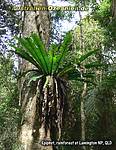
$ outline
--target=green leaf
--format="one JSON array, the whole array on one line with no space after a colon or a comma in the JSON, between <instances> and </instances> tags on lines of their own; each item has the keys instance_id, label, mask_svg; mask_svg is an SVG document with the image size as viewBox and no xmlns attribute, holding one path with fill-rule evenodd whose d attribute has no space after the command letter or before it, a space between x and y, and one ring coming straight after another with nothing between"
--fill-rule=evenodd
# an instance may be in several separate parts
<instances>
[{"instance_id":1,"label":"green leaf","mask_svg":"<svg viewBox=\"0 0 116 150\"><path fill-rule=\"evenodd\" d=\"M96 85L93 81L82 78L77 78L78 81L83 82L90 83L94 85Z\"/></svg>"},{"instance_id":2,"label":"green leaf","mask_svg":"<svg viewBox=\"0 0 116 150\"><path fill-rule=\"evenodd\" d=\"M75 69L76 70L71 70L71 72L68 72L67 75L68 80L77 80L78 77L82 77L81 76L80 72Z\"/></svg>"},{"instance_id":3,"label":"green leaf","mask_svg":"<svg viewBox=\"0 0 116 150\"><path fill-rule=\"evenodd\" d=\"M32 69L30 70L24 71L23 73L19 73L18 78L19 79L25 76L30 73L35 72L38 74L42 74L41 70L39 69Z\"/></svg>"},{"instance_id":4,"label":"green leaf","mask_svg":"<svg viewBox=\"0 0 116 150\"><path fill-rule=\"evenodd\" d=\"M30 86L30 84L32 81L36 81L41 79L44 75L42 75L36 76L38 75L31 77L28 83L28 86Z\"/></svg>"},{"instance_id":5,"label":"green leaf","mask_svg":"<svg viewBox=\"0 0 116 150\"><path fill-rule=\"evenodd\" d=\"M32 49L33 52L34 50L35 56L36 58L37 56L37 59L41 65L45 73L48 73L48 68L47 70L46 64L44 58L44 57L41 53L40 49L36 47L35 42L34 44L31 38L27 38L27 40Z\"/></svg>"},{"instance_id":6,"label":"green leaf","mask_svg":"<svg viewBox=\"0 0 116 150\"><path fill-rule=\"evenodd\" d=\"M34 60L32 56L31 56L26 52L20 48L18 47L13 46L15 45L9 45L15 49L15 51L10 50L12 51L12 52L18 55L22 58L30 62L38 68L42 70L42 68L38 62Z\"/></svg>"},{"instance_id":7,"label":"green leaf","mask_svg":"<svg viewBox=\"0 0 116 150\"><path fill-rule=\"evenodd\" d=\"M95 62L93 62L85 65L85 68L89 69L90 68L96 68L101 67L106 65L108 64L103 64L97 61Z\"/></svg>"},{"instance_id":8,"label":"green leaf","mask_svg":"<svg viewBox=\"0 0 116 150\"><path fill-rule=\"evenodd\" d=\"M98 50L94 50L92 51L91 51L83 55L79 58L79 63L80 63L86 59L91 56L97 52L98 52Z\"/></svg>"},{"instance_id":9,"label":"green leaf","mask_svg":"<svg viewBox=\"0 0 116 150\"><path fill-rule=\"evenodd\" d=\"M53 72L53 65L55 64L55 60L54 57L55 59L54 54L54 49L50 50L49 51L49 55L50 67L51 67L50 69L50 73L52 76Z\"/></svg>"},{"instance_id":10,"label":"green leaf","mask_svg":"<svg viewBox=\"0 0 116 150\"><path fill-rule=\"evenodd\" d=\"M85 73L84 72L83 77L90 78L94 78L95 77L95 73Z\"/></svg>"},{"instance_id":11,"label":"green leaf","mask_svg":"<svg viewBox=\"0 0 116 150\"><path fill-rule=\"evenodd\" d=\"M35 34L32 34L31 36L31 40L30 40L35 47L35 51L37 52L37 56L40 57L40 58L42 62L43 66L45 69L48 75L50 72L50 64L49 60L48 55L45 48L43 43L40 38L40 37Z\"/></svg>"},{"instance_id":12,"label":"green leaf","mask_svg":"<svg viewBox=\"0 0 116 150\"><path fill-rule=\"evenodd\" d=\"M39 52L39 50L37 50L35 43L32 42L31 37L29 38L18 38L18 39L20 43L31 56L38 62L43 70L43 71L47 73L46 69L43 63L43 59L41 55L42 54L38 54Z\"/></svg>"},{"instance_id":13,"label":"green leaf","mask_svg":"<svg viewBox=\"0 0 116 150\"><path fill-rule=\"evenodd\" d=\"M67 66L60 71L60 69L57 75L58 76L62 77L62 76L66 74L72 70L74 70L74 67L72 65L68 65L70 66Z\"/></svg>"},{"instance_id":14,"label":"green leaf","mask_svg":"<svg viewBox=\"0 0 116 150\"><path fill-rule=\"evenodd\" d=\"M57 63L55 67L54 73L57 73L59 67L61 62L62 62L65 56L67 51L68 51L70 43L72 38L71 33L68 33L64 39L64 41L61 45L59 51L60 49L60 53L57 58Z\"/></svg>"}]
</instances>

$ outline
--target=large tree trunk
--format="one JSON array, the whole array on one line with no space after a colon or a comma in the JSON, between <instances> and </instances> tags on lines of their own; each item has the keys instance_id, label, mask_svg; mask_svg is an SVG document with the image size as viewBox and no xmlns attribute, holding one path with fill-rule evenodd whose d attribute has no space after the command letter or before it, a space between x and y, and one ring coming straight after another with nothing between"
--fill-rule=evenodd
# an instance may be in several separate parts
<instances>
[{"instance_id":1,"label":"large tree trunk","mask_svg":"<svg viewBox=\"0 0 116 150\"><path fill-rule=\"evenodd\" d=\"M45 147L41 145L39 141L44 139L45 137L45 133L44 129L39 123L39 110L37 96L39 94L36 88L36 84L31 86L32 87L27 87L27 84L24 78L20 83L20 99L22 118L20 132L19 141L20 139L21 146L23 150L47 150L52 150L52 147L50 146ZM23 27L22 36L28 36L33 32L39 34L41 37L46 46L48 46L49 40L50 23L49 20L49 12L47 11L38 11L32 10L34 11L25 11L23 17ZM24 5L27 6L32 6L32 7L36 5L37 6L41 5L43 6L47 6L47 1L45 0L34 0L26 1L24 0ZM34 67L32 65L24 60L23 59L20 65L21 71L25 71L26 70L31 69ZM47 138L51 139L50 138L50 135L48 132Z\"/></svg>"},{"instance_id":2,"label":"large tree trunk","mask_svg":"<svg viewBox=\"0 0 116 150\"><path fill-rule=\"evenodd\" d=\"M81 140L84 141L85 141L86 136L85 129L85 121L86 119L85 114L84 103L84 99L86 95L87 91L87 83L85 82L83 86L82 92L81 95L81 104L80 109L81 113L80 111L81 115ZM80 49L82 53L83 55L84 53L84 47L83 34L82 19L81 13L79 10L80 24ZM84 144L82 147L83 150L86 150L86 146ZM83 66L83 72L86 73L86 70ZM84 63L83 64L84 66Z\"/></svg>"}]
</instances>

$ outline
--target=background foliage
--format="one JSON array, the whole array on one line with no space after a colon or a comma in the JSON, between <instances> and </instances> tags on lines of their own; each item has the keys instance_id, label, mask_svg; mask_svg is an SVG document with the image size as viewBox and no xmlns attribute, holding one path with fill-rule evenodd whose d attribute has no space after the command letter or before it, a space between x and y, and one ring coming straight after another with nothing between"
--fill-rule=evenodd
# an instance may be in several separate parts
<instances>
[{"instance_id":1,"label":"background foliage","mask_svg":"<svg viewBox=\"0 0 116 150\"><path fill-rule=\"evenodd\" d=\"M86 7L91 8L91 13L83 19L82 19L81 23L83 32L82 38L84 47L83 52L84 54L92 50L100 50L94 55L86 61L90 64L93 60L97 62L94 65L93 63L94 69L88 69L87 73L93 75L92 81L96 84L87 83L87 93L84 99L84 106L86 118L86 140L113 140L113 145L104 147L94 146L86 147L87 150L116 150L116 91L116 67L115 63L116 51L115 52L116 47L115 43L116 39L116 20L112 17L111 8L111 0L102 0L99 6L94 0L90 2L85 0ZM12 34L17 34L19 31L19 20L20 18L18 13L12 12L9 8L11 2L5 0L0 2L0 11L1 15L0 24L0 34L1 36L0 43L0 105L0 149L5 150L17 150L15 145L17 137L18 131L18 125L20 121L20 115L18 102L17 79L17 74L18 74L13 56L8 52L9 48L5 42L12 37ZM83 82L77 80L76 82L72 81L69 82L69 92L68 99L69 99L67 107L65 111L64 126L62 130L62 140L77 140L81 139L81 122L80 113L81 115L80 107L81 95L83 86ZM77 64L77 58L81 55L82 51L80 48L80 23L78 22L76 27L74 31L70 31L73 36L71 45L70 50L67 55L65 60L63 66L69 62L72 64ZM53 37L52 42L56 34L57 35L59 28L55 28L55 24L59 22L59 18L68 18L66 13L66 15L57 12L56 15L52 13L54 22L53 30L57 30L53 33ZM65 150L76 149L74 150L82 149L79 147L74 147L61 146L60 149ZM97 66L97 63L106 64L108 64L101 67ZM76 3L79 1L71 1ZM68 15L71 16L71 14Z\"/></svg>"}]
</instances>

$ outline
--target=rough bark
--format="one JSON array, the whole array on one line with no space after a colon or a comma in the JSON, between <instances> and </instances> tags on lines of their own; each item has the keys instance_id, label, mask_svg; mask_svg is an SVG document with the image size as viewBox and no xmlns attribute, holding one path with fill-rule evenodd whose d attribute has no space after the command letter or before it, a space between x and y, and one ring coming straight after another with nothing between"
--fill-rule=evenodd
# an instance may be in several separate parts
<instances>
[{"instance_id":1,"label":"rough bark","mask_svg":"<svg viewBox=\"0 0 116 150\"><path fill-rule=\"evenodd\" d=\"M85 116L84 101L85 96L87 91L87 83L84 83L83 88L81 95L81 104L80 108L81 114L81 140L84 141L85 141L85 136L86 138L85 131L85 118L86 120ZM83 35L82 22L82 18L81 13L79 10L80 24L80 49L82 53L83 55L84 53L84 46ZM86 150L86 148L84 145L82 146L83 150ZM84 68L83 67L83 72L86 73L86 69Z\"/></svg>"},{"instance_id":2,"label":"rough bark","mask_svg":"<svg viewBox=\"0 0 116 150\"><path fill-rule=\"evenodd\" d=\"M45 147L40 145L39 141L43 139L45 135L44 129L41 125L41 128L39 122L38 106L38 102L37 98L38 96L38 92L36 88L36 83L35 85L31 85L31 87L27 87L27 84L24 78L20 83L20 101L22 117L20 132L19 139L21 144L21 148L24 150L48 150L52 150L52 147L50 146ZM22 36L29 36L32 32L37 33L41 36L42 39L46 46L48 46L49 40L50 23L49 20L49 12L47 11L38 11L32 10L34 11L25 11L23 17L23 27ZM24 5L27 6L37 6L41 5L43 6L47 6L47 1L45 0L29 0L31 1L24 0ZM24 60L23 59L20 65L21 71L26 71L24 70L32 69L33 67L31 64ZM49 135L48 133L48 137L49 139Z\"/></svg>"},{"instance_id":3,"label":"rough bark","mask_svg":"<svg viewBox=\"0 0 116 150\"><path fill-rule=\"evenodd\" d=\"M86 119L85 115L84 102L84 98L86 94L87 90L87 83L84 83L83 90L81 96L81 137L82 141L85 141L85 136L86 138L85 131L85 119ZM86 148L87 147L83 146L83 150L86 150Z\"/></svg>"}]
</instances>

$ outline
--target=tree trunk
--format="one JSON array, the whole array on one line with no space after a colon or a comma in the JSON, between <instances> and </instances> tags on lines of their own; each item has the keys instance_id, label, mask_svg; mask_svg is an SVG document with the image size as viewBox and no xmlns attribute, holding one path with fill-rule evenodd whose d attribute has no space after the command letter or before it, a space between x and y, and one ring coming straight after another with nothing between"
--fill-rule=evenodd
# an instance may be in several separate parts
<instances>
[{"instance_id":1,"label":"tree trunk","mask_svg":"<svg viewBox=\"0 0 116 150\"><path fill-rule=\"evenodd\" d=\"M83 88L81 95L81 104L80 108L81 114L81 140L84 141L85 141L85 136L86 138L85 131L85 118L86 120L85 116L84 101L85 96L87 91L87 83L84 83ZM79 10L80 24L80 49L82 53L83 55L84 53L84 46L83 35L82 20L81 12ZM86 150L86 146L84 144L82 147L83 150ZM83 66L83 72L86 73L86 70Z\"/></svg>"},{"instance_id":2,"label":"tree trunk","mask_svg":"<svg viewBox=\"0 0 116 150\"><path fill-rule=\"evenodd\" d=\"M31 87L27 87L27 84L24 78L20 83L19 85L20 87L20 99L22 118L20 132L19 139L21 144L21 148L24 150L48 150L52 150L52 148L51 146L47 146L45 147L41 145L39 141L44 139L45 135L45 133L44 129L39 123L39 110L37 97L39 93L38 92L36 88L37 87L36 83L35 85L31 85ZM49 35L50 27L49 12L47 11L38 11L34 10L32 11L25 11L23 17L22 32L22 36L29 36L32 32L35 33L39 34L46 46L48 46L49 42ZM24 0L24 6L30 6L32 7L36 5L37 6L47 6L47 1L45 0L34 0L26 1ZM24 60L23 59L20 65L21 71L26 71L24 70L32 69L33 67L31 64ZM50 135L49 132L47 138L51 139L50 138Z\"/></svg>"},{"instance_id":3,"label":"tree trunk","mask_svg":"<svg viewBox=\"0 0 116 150\"><path fill-rule=\"evenodd\" d=\"M87 90L87 83L84 83L83 90L81 96L81 137L82 141L85 141L85 136L86 138L85 133L85 118L86 120L85 115L84 102L84 98L86 94ZM83 150L86 150L86 147L85 146L81 146L83 147Z\"/></svg>"},{"instance_id":4,"label":"tree trunk","mask_svg":"<svg viewBox=\"0 0 116 150\"><path fill-rule=\"evenodd\" d=\"M116 20L116 0L112 0L112 14L113 18L115 18Z\"/></svg>"}]
</instances>

